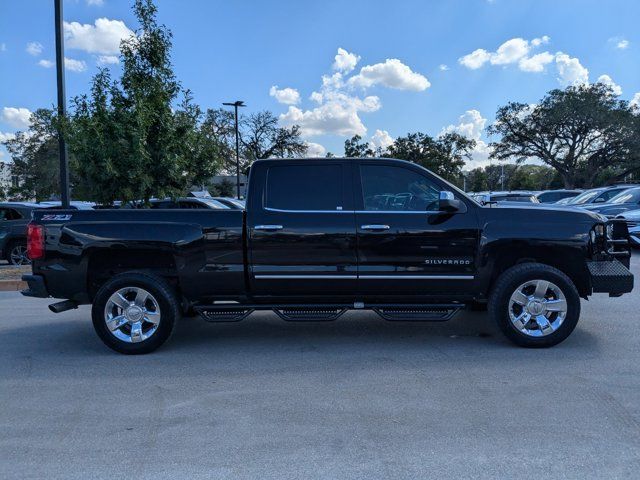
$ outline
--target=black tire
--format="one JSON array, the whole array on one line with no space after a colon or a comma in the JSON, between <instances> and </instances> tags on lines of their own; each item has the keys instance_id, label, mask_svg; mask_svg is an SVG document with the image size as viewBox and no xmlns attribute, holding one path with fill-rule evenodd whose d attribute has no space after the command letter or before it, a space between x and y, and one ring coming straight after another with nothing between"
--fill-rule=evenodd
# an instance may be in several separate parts
<instances>
[{"instance_id":1,"label":"black tire","mask_svg":"<svg viewBox=\"0 0 640 480\"><path fill-rule=\"evenodd\" d=\"M524 263L510 268L501 274L494 285L490 295L488 307L489 313L505 336L515 344L523 347L540 348L551 347L563 341L570 335L577 325L580 314L580 298L577 290L571 279L559 270L548 265L537 263ZM544 280L552 282L561 290L565 297L567 309L566 316L561 325L553 332L545 336L533 337L518 330L511 320L509 314L509 304L511 296L520 286L529 281Z\"/></svg>"},{"instance_id":2,"label":"black tire","mask_svg":"<svg viewBox=\"0 0 640 480\"><path fill-rule=\"evenodd\" d=\"M10 265L19 266L27 266L31 264L31 262L26 256L26 249L27 247L26 240L12 240L7 246L5 250L4 255L6 259ZM25 262L21 263L15 262L12 258L12 251L17 247L22 247L25 253L25 258L26 258Z\"/></svg>"},{"instance_id":3,"label":"black tire","mask_svg":"<svg viewBox=\"0 0 640 480\"><path fill-rule=\"evenodd\" d=\"M146 354L154 351L167 341L173 330L175 322L180 318L181 312L180 303L176 297L175 291L163 278L146 273L136 272L126 272L115 276L105 283L99 290L94 299L92 307L92 318L94 329L102 341L110 348L120 353L127 354ZM157 329L148 339L135 343L129 343L118 338L108 329L105 319L105 309L110 297L119 290L128 287L135 287L142 288L151 294L158 303L161 314Z\"/></svg>"}]
</instances>

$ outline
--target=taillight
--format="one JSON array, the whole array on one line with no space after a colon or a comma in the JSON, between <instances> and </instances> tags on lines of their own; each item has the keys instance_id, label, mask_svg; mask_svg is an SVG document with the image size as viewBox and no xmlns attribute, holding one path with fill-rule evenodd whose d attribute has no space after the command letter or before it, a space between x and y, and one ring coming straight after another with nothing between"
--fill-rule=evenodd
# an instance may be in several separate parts
<instances>
[{"instance_id":1,"label":"taillight","mask_svg":"<svg viewBox=\"0 0 640 480\"><path fill-rule=\"evenodd\" d=\"M45 231L44 226L36 224L29 224L27 234L27 254L30 259L33 260L39 259L44 257L45 247Z\"/></svg>"}]
</instances>

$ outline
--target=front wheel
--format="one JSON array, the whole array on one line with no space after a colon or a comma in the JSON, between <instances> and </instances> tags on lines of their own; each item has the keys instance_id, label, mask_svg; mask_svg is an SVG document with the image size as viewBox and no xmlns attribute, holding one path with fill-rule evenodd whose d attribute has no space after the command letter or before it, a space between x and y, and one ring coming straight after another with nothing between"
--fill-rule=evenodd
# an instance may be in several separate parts
<instances>
[{"instance_id":1,"label":"front wheel","mask_svg":"<svg viewBox=\"0 0 640 480\"><path fill-rule=\"evenodd\" d=\"M580 297L572 280L559 270L547 265L536 263L527 263L514 266L503 273L496 282L489 299L489 313L505 336L517 345L527 347L548 347L558 344L567 338L576 327L580 314Z\"/></svg>"},{"instance_id":2,"label":"front wheel","mask_svg":"<svg viewBox=\"0 0 640 480\"><path fill-rule=\"evenodd\" d=\"M95 296L92 308L92 318L95 331L104 343L117 352L127 354L143 354L152 352L162 345L171 335L175 322L180 317L180 305L172 288L165 280L160 277L144 273L132 272L117 275L105 283Z\"/></svg>"}]
</instances>

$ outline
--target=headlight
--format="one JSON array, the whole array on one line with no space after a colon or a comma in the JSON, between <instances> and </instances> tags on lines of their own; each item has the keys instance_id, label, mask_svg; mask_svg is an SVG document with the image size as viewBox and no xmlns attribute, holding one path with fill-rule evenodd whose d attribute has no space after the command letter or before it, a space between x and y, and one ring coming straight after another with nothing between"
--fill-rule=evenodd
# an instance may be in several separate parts
<instances>
[{"instance_id":1,"label":"headlight","mask_svg":"<svg viewBox=\"0 0 640 480\"><path fill-rule=\"evenodd\" d=\"M604 236L605 232L605 226L602 224L598 224L594 226L594 231L597 236Z\"/></svg>"}]
</instances>

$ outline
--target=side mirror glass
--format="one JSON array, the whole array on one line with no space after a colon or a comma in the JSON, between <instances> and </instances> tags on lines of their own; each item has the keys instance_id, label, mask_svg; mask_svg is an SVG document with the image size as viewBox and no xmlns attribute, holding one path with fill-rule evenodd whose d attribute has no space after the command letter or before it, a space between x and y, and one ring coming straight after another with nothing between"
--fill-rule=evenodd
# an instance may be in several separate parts
<instances>
[{"instance_id":1,"label":"side mirror glass","mask_svg":"<svg viewBox=\"0 0 640 480\"><path fill-rule=\"evenodd\" d=\"M461 211L463 210L464 204L460 200L456 199L453 193L449 191L441 191L439 195L439 210L445 212L451 213Z\"/></svg>"}]
</instances>

